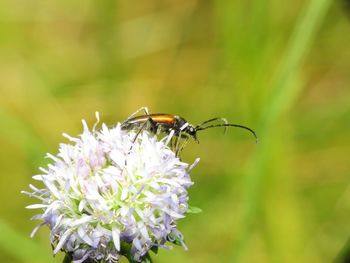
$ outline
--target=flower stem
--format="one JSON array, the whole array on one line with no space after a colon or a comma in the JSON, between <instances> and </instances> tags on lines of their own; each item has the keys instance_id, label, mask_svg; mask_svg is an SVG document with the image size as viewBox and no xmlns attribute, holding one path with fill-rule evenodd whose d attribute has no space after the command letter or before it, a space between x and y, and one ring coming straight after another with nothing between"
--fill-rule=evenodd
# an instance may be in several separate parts
<instances>
[{"instance_id":1,"label":"flower stem","mask_svg":"<svg viewBox=\"0 0 350 263\"><path fill-rule=\"evenodd\" d=\"M62 263L71 263L72 261L72 257L70 253L66 253L66 254L64 258Z\"/></svg>"}]
</instances>

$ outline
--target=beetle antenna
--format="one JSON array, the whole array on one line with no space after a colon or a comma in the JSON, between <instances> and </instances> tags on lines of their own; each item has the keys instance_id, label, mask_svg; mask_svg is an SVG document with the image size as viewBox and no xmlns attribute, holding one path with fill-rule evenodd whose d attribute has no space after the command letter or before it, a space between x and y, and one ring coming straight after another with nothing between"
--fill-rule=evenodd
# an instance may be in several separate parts
<instances>
[{"instance_id":1,"label":"beetle antenna","mask_svg":"<svg viewBox=\"0 0 350 263\"><path fill-rule=\"evenodd\" d=\"M226 118L218 117L214 118L212 118L205 121L201 123L196 126L196 130L198 130L198 128L203 128L202 126L205 124L218 120L220 120L224 122L224 124L228 124L228 122ZM226 133L227 130L227 126L223 126L225 127L224 133Z\"/></svg>"},{"instance_id":2,"label":"beetle antenna","mask_svg":"<svg viewBox=\"0 0 350 263\"><path fill-rule=\"evenodd\" d=\"M210 125L206 127L199 127L195 130L198 131L203 130L216 127L234 127L241 128L247 130L252 133L255 138L257 144L258 142L258 138L255 132L255 131L248 127L241 125L237 124L233 124L223 123L225 124L220 124Z\"/></svg>"},{"instance_id":3,"label":"beetle antenna","mask_svg":"<svg viewBox=\"0 0 350 263\"><path fill-rule=\"evenodd\" d=\"M218 120L222 120L225 124L228 124L228 122L226 118L218 117L214 118L212 118L205 121L197 125L197 126L202 127L203 125L208 123L211 122Z\"/></svg>"}]
</instances>

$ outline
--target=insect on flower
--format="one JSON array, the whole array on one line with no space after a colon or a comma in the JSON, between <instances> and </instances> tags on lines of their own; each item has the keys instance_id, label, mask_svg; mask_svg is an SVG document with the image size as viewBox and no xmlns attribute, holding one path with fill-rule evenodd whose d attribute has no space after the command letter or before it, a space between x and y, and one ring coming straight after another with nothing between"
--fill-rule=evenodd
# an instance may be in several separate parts
<instances>
[{"instance_id":1,"label":"insect on flower","mask_svg":"<svg viewBox=\"0 0 350 263\"><path fill-rule=\"evenodd\" d=\"M91 130L83 119L83 132L77 137L63 134L70 142L60 144L57 155L46 154L51 161L46 168L40 168L41 172L32 178L42 183L41 187L30 185L30 191L21 192L39 200L26 208L41 210L33 218L42 222L32 231L32 237L41 226L47 225L50 230L50 239L54 255L62 251L66 254L64 262L83 263L118 263L123 256L131 262L150 262L150 252L162 248L169 249L171 244L180 245L185 249L184 237L178 228L178 221L194 211L189 204L188 190L193 184L189 173L199 161L199 157L191 165L180 160L168 145L168 135L161 140L154 134L145 130L134 140L138 130L123 130L120 122L110 128L104 123L100 129L96 128L100 117L96 114L97 121ZM129 151L130 145L134 146L135 151Z\"/></svg>"},{"instance_id":2,"label":"insect on flower","mask_svg":"<svg viewBox=\"0 0 350 263\"><path fill-rule=\"evenodd\" d=\"M141 131L147 130L155 134L163 132L169 135L175 137L175 139L172 143L172 147L178 155L187 143L190 138L194 139L198 144L197 132L211 128L218 127L225 127L225 132L227 127L232 127L241 128L247 130L253 134L257 143L258 139L254 130L248 127L238 124L234 124L228 123L225 118L218 117L209 119L195 126L189 123L183 118L176 115L160 113L150 114L147 107L142 107L130 116L121 124L121 128L125 130L139 129L135 137L135 141ZM184 143L180 146L180 142L179 138L185 139ZM223 123L215 124L209 124L216 121L223 121ZM136 115L143 110L145 114L137 116Z\"/></svg>"}]
</instances>

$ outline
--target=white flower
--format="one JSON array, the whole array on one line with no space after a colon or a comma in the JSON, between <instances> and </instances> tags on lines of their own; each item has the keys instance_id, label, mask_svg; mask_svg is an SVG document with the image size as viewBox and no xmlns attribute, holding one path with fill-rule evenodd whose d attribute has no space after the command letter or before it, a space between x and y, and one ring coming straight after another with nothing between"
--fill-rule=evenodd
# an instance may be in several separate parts
<instances>
[{"instance_id":1,"label":"white flower","mask_svg":"<svg viewBox=\"0 0 350 263\"><path fill-rule=\"evenodd\" d=\"M32 218L44 221L34 229L32 235L43 225L48 225L51 231L50 238L51 242L54 247L54 254L61 250L71 255L75 263L82 262L87 259L99 261L118 262L121 255L130 253L134 261L140 261L152 247L166 247L166 241L183 243L182 235L177 229L177 220L185 217L188 207L188 197L187 188L193 184L188 173L193 168L181 161L167 145L169 135L160 140L155 135L143 130L134 141L137 131L123 131L119 123L114 128L108 128L104 123L101 130L89 130L85 121L83 121L84 131L77 139L64 134L72 143L68 144L60 144L59 153L55 156L47 154L48 158L52 159L53 163L48 165L47 169L40 168L43 174L32 176L36 180L42 181L44 188L40 189L30 184L31 192L23 192L39 199L42 203L26 206L32 209L41 209L42 213Z\"/></svg>"}]
</instances>

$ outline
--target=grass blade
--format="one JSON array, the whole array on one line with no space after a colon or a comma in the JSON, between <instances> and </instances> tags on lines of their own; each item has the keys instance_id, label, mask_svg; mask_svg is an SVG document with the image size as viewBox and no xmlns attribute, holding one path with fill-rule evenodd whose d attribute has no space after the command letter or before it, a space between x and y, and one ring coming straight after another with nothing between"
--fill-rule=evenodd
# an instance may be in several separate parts
<instances>
[{"instance_id":1,"label":"grass blade","mask_svg":"<svg viewBox=\"0 0 350 263\"><path fill-rule=\"evenodd\" d=\"M238 234L238 239L230 262L239 262L246 248L254 230L255 220L258 214L261 196L260 195L266 175L266 168L269 167L273 149L271 149L270 141L272 130L281 115L290 109L301 90L301 85L294 85L298 80L298 74L318 30L327 12L332 1L330 0L311 0L306 6L304 11L297 23L288 45L279 70L273 82L272 94L266 104L265 110L261 116L260 121L260 127L257 129L261 140L258 150L253 161L253 167L246 176L245 203L246 205L243 213L240 232Z\"/></svg>"}]
</instances>

